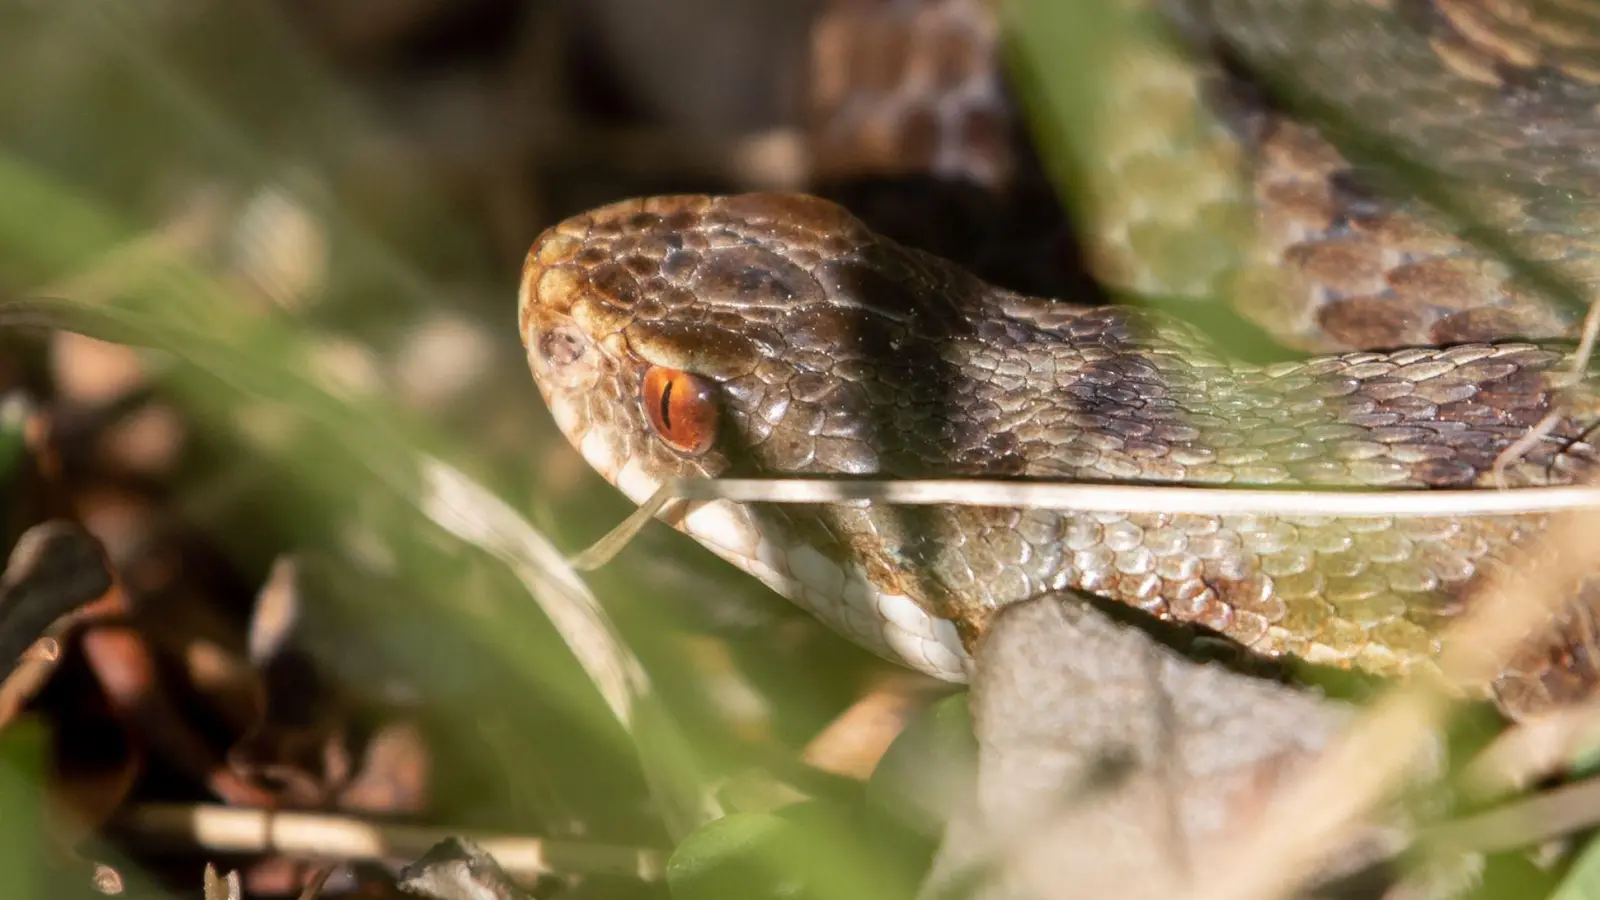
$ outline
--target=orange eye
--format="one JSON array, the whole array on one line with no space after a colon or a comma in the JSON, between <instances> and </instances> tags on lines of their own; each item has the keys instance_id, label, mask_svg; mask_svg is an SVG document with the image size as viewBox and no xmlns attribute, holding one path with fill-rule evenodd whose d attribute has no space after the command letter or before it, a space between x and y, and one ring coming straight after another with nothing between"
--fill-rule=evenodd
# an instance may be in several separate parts
<instances>
[{"instance_id":1,"label":"orange eye","mask_svg":"<svg viewBox=\"0 0 1600 900\"><path fill-rule=\"evenodd\" d=\"M653 366L646 373L641 384L641 400L650 424L658 436L674 451L687 456L697 456L707 451L715 440L718 424L718 408L713 387L707 380L684 371Z\"/></svg>"}]
</instances>

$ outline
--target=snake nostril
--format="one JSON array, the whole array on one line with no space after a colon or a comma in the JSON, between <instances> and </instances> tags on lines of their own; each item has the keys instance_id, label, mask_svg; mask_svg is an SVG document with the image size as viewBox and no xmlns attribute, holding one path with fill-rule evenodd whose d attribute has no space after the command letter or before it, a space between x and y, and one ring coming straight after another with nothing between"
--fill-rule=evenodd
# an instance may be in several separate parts
<instances>
[{"instance_id":1,"label":"snake nostril","mask_svg":"<svg viewBox=\"0 0 1600 900\"><path fill-rule=\"evenodd\" d=\"M557 370L568 367L582 360L588 349L588 340L576 327L569 325L559 325L540 336L538 343L539 355L549 367Z\"/></svg>"}]
</instances>

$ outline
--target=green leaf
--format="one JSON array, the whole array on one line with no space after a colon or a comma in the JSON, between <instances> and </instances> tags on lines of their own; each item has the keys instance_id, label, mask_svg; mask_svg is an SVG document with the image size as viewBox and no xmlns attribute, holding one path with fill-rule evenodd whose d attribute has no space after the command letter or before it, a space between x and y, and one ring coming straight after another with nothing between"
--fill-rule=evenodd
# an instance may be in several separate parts
<instances>
[{"instance_id":1,"label":"green leaf","mask_svg":"<svg viewBox=\"0 0 1600 900\"><path fill-rule=\"evenodd\" d=\"M913 830L929 837L938 837L957 804L970 794L976 771L977 748L972 729L967 692L962 691L934 703L912 720L886 751L867 784L867 795L870 801Z\"/></svg>"},{"instance_id":2,"label":"green leaf","mask_svg":"<svg viewBox=\"0 0 1600 900\"><path fill-rule=\"evenodd\" d=\"M768 813L732 814L707 824L689 835L675 850L667 864L666 879L675 900L710 900L714 898L794 898L803 896L803 873L784 870L784 848L793 842L795 826L779 815Z\"/></svg>"},{"instance_id":3,"label":"green leaf","mask_svg":"<svg viewBox=\"0 0 1600 900\"><path fill-rule=\"evenodd\" d=\"M41 724L30 719L23 719L8 726L0 736L0 870L5 872L6 896L31 897L38 882L38 869L42 856L39 840L42 830L42 812L45 756L48 748L48 734Z\"/></svg>"}]
</instances>

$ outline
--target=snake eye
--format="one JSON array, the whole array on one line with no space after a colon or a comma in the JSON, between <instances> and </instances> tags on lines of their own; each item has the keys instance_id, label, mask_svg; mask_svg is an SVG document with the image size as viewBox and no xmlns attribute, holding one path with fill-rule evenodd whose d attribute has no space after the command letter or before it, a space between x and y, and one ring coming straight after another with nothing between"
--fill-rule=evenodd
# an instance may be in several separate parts
<instances>
[{"instance_id":1,"label":"snake eye","mask_svg":"<svg viewBox=\"0 0 1600 900\"><path fill-rule=\"evenodd\" d=\"M719 412L713 385L705 379L684 371L653 366L646 372L641 384L641 401L653 431L674 451L686 456L699 456L711 448L717 433Z\"/></svg>"}]
</instances>

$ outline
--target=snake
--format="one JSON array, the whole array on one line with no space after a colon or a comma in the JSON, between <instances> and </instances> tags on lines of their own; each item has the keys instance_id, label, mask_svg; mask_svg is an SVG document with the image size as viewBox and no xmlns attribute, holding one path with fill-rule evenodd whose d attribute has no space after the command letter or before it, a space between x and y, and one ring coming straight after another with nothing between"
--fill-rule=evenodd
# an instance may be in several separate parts
<instances>
[{"instance_id":1,"label":"snake","mask_svg":"<svg viewBox=\"0 0 1600 900\"><path fill-rule=\"evenodd\" d=\"M1583 287L1598 275L1589 203L1600 176L1600 12L1558 0L1184 0L1153 9L1163 40L1130 47L1105 107L1122 121L1101 142L1108 178L1070 218L1095 285L1135 293L1217 299L1299 355L1269 362L1237 358L1212 333L1168 309L1068 293L1053 295L989 272L974 240L915 246L917 229L947 224L911 214L890 237L835 200L803 192L625 199L550 226L528 250L518 293L519 329L532 374L557 426L592 468L637 504L680 477L987 478L1203 486L1425 489L1575 484L1594 478L1600 447L1591 441L1600 395L1587 381L1566 379L1577 312L1538 273ZM897 506L866 501L783 505L713 499L668 506L659 516L870 651L951 682L971 678L975 649L999 610L1034 598L1076 592L1227 638L1253 653L1401 678L1436 671L1445 631L1497 570L1534 564L1547 513L1431 517L1081 511L1013 506ZM816 177L926 174L1013 198L1035 183L1040 155L1012 139L1025 131L999 58L1007 35L994 6L974 0L835 2L814 29L811 144ZM1472 688L1514 719L1591 697L1600 681L1600 579L1580 583L1492 681ZM1213 250L1174 263L1151 250L1199 228ZM1434 190L1407 190L1391 176L1424 158ZM1281 96L1256 78L1288 67L1299 84ZM1351 114L1308 119L1306 93L1317 107ZM1400 163L1366 152L1376 135Z\"/></svg>"}]
</instances>

